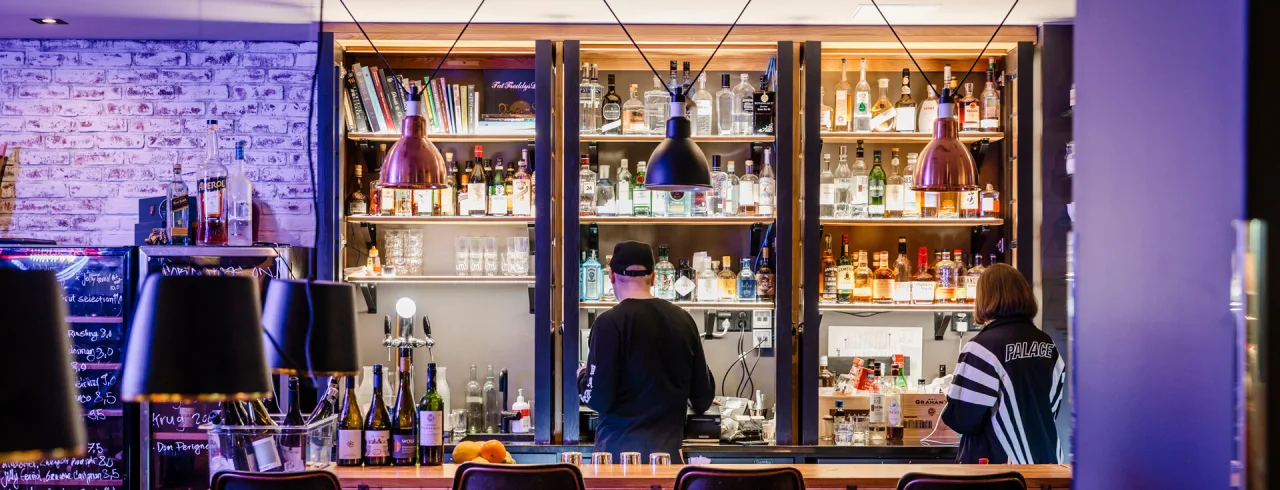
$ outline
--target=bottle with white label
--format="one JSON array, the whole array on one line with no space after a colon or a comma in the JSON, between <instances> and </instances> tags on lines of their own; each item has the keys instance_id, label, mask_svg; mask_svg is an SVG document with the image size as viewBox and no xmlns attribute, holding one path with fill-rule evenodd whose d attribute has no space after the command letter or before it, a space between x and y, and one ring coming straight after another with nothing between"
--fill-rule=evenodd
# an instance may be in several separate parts
<instances>
[{"instance_id":1,"label":"bottle with white label","mask_svg":"<svg viewBox=\"0 0 1280 490\"><path fill-rule=\"evenodd\" d=\"M364 428L364 466L386 466L390 464L390 417L382 391L382 368L381 364L374 364L373 369L373 392L370 410L366 417Z\"/></svg>"},{"instance_id":2,"label":"bottle with white label","mask_svg":"<svg viewBox=\"0 0 1280 490\"><path fill-rule=\"evenodd\" d=\"M754 216L758 214L759 210L759 199L760 181L759 177L754 174L754 166L752 160L746 160L745 165L745 171L739 182L738 189L738 214L746 216Z\"/></svg>"},{"instance_id":3,"label":"bottle with white label","mask_svg":"<svg viewBox=\"0 0 1280 490\"><path fill-rule=\"evenodd\" d=\"M347 376L345 381L346 385L346 392L338 423L337 464L341 466L360 466L363 462L363 415L355 391L355 376Z\"/></svg>"},{"instance_id":4,"label":"bottle with white label","mask_svg":"<svg viewBox=\"0 0 1280 490\"><path fill-rule=\"evenodd\" d=\"M586 154L582 154L580 159L579 186L580 201L579 212L580 216L593 216L597 213L596 206L596 190L597 174L590 167L590 157Z\"/></svg>"},{"instance_id":5,"label":"bottle with white label","mask_svg":"<svg viewBox=\"0 0 1280 490\"><path fill-rule=\"evenodd\" d=\"M860 75L859 80L855 88L855 92L852 104L852 132L871 132L873 127L871 120L872 117L871 110L870 87L866 79L867 63L867 59L863 58L860 61Z\"/></svg>"},{"instance_id":6,"label":"bottle with white label","mask_svg":"<svg viewBox=\"0 0 1280 490\"><path fill-rule=\"evenodd\" d=\"M884 199L884 218L903 218L904 192L902 177L899 171L899 148L891 148L891 168L886 180Z\"/></svg>"},{"instance_id":7,"label":"bottle with white label","mask_svg":"<svg viewBox=\"0 0 1280 490\"><path fill-rule=\"evenodd\" d=\"M516 401L511 405L511 410L521 415L520 419L512 421L511 426L511 432L519 434L528 432L531 424L529 424L530 411L529 404L524 397L522 389L518 389L518 393Z\"/></svg>"},{"instance_id":8,"label":"bottle with white label","mask_svg":"<svg viewBox=\"0 0 1280 490\"><path fill-rule=\"evenodd\" d=\"M823 154L822 171L820 175L820 217L834 217L836 205L836 191L835 178L830 167L831 154Z\"/></svg>"},{"instance_id":9,"label":"bottle with white label","mask_svg":"<svg viewBox=\"0 0 1280 490\"><path fill-rule=\"evenodd\" d=\"M856 159L852 171L853 181L853 185L851 193L852 202L851 207L851 214L853 218L869 218L870 189L870 175L868 167L864 160L863 140L859 140L856 150Z\"/></svg>"},{"instance_id":10,"label":"bottle with white label","mask_svg":"<svg viewBox=\"0 0 1280 490\"><path fill-rule=\"evenodd\" d=\"M835 87L835 96L834 117L835 131L850 131L850 124L851 123L850 114L853 100L849 97L852 87L847 78L847 68L846 59L841 59L841 80ZM865 75L865 60L864 62L864 77Z\"/></svg>"},{"instance_id":11,"label":"bottle with white label","mask_svg":"<svg viewBox=\"0 0 1280 490\"><path fill-rule=\"evenodd\" d=\"M645 217L653 215L651 192L644 187L647 169L647 165L645 161L639 161L637 167L637 171L631 182L631 193L633 214L636 216Z\"/></svg>"},{"instance_id":12,"label":"bottle with white label","mask_svg":"<svg viewBox=\"0 0 1280 490\"><path fill-rule=\"evenodd\" d=\"M634 213L634 209L632 197L633 193L632 184L632 176L628 168L628 159L621 159L615 185L616 189L614 197L614 211L617 216L632 216Z\"/></svg>"},{"instance_id":13,"label":"bottle with white label","mask_svg":"<svg viewBox=\"0 0 1280 490\"><path fill-rule=\"evenodd\" d=\"M614 197L615 188L609 177L611 168L607 165L599 165L600 172L594 189L596 202L595 207L597 216L616 216L616 203Z\"/></svg>"},{"instance_id":14,"label":"bottle with white label","mask_svg":"<svg viewBox=\"0 0 1280 490\"><path fill-rule=\"evenodd\" d=\"M435 363L427 363L427 387L417 406L419 427L417 455L420 464L424 466L439 466L443 464L444 457L443 434L447 407L437 388L437 369Z\"/></svg>"},{"instance_id":15,"label":"bottle with white label","mask_svg":"<svg viewBox=\"0 0 1280 490\"><path fill-rule=\"evenodd\" d=\"M917 107L911 96L910 79L910 74L909 69L905 68L902 70L901 93L901 97L894 106L897 112L896 125L897 132L913 132L917 131L916 123L917 123L916 113Z\"/></svg>"},{"instance_id":16,"label":"bottle with white label","mask_svg":"<svg viewBox=\"0 0 1280 490\"><path fill-rule=\"evenodd\" d=\"M970 190L959 192L960 200L959 218L978 218L980 214L979 191L977 187Z\"/></svg>"},{"instance_id":17,"label":"bottle with white label","mask_svg":"<svg viewBox=\"0 0 1280 490\"><path fill-rule=\"evenodd\" d=\"M762 150L762 163L761 172L759 178L759 198L758 203L759 215L764 216L774 216L776 193L776 180L772 168L772 156L770 147Z\"/></svg>"},{"instance_id":18,"label":"bottle with white label","mask_svg":"<svg viewBox=\"0 0 1280 490\"><path fill-rule=\"evenodd\" d=\"M871 445L881 445L885 443L885 432L886 424L885 418L884 395L878 392L869 392L869 397L868 438Z\"/></svg>"},{"instance_id":19,"label":"bottle with white label","mask_svg":"<svg viewBox=\"0 0 1280 490\"><path fill-rule=\"evenodd\" d=\"M854 218L853 212L854 198L854 175L849 165L847 153L847 147L842 145L840 149L838 164L834 172L835 205L834 216L838 218Z\"/></svg>"},{"instance_id":20,"label":"bottle with white label","mask_svg":"<svg viewBox=\"0 0 1280 490\"><path fill-rule=\"evenodd\" d=\"M937 118L938 112L938 101L934 87L931 85L928 86L928 98L919 105L918 127L918 131L930 134L934 133L934 124Z\"/></svg>"},{"instance_id":21,"label":"bottle with white label","mask_svg":"<svg viewBox=\"0 0 1280 490\"><path fill-rule=\"evenodd\" d=\"M921 192L913 190L914 184L914 173L918 157L918 153L909 153L907 156L906 166L903 172L902 178L903 184L903 218L919 218L921 214L920 206L922 201Z\"/></svg>"}]
</instances>

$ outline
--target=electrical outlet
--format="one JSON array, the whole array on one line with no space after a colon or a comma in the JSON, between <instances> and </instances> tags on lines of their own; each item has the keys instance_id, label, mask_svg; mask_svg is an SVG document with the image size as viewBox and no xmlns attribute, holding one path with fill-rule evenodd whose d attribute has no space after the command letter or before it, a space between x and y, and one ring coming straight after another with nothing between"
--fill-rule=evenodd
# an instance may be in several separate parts
<instances>
[{"instance_id":1,"label":"electrical outlet","mask_svg":"<svg viewBox=\"0 0 1280 490\"><path fill-rule=\"evenodd\" d=\"M972 328L972 317L967 313L955 313L953 317L953 327L956 332L960 333L964 333L968 331Z\"/></svg>"},{"instance_id":2,"label":"electrical outlet","mask_svg":"<svg viewBox=\"0 0 1280 490\"><path fill-rule=\"evenodd\" d=\"M752 328L753 338L752 345L758 348L767 349L772 349L774 340L774 316L772 310L752 310Z\"/></svg>"}]
</instances>

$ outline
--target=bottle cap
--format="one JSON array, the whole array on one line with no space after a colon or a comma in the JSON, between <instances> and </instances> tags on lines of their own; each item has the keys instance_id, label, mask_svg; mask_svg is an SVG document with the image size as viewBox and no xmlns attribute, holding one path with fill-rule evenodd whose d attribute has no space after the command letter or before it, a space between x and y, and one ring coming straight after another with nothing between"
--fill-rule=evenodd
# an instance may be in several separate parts
<instances>
[{"instance_id":1,"label":"bottle cap","mask_svg":"<svg viewBox=\"0 0 1280 490\"><path fill-rule=\"evenodd\" d=\"M523 395L523 391L522 389L518 389L518 395L516 401L518 403L525 403L526 401Z\"/></svg>"}]
</instances>

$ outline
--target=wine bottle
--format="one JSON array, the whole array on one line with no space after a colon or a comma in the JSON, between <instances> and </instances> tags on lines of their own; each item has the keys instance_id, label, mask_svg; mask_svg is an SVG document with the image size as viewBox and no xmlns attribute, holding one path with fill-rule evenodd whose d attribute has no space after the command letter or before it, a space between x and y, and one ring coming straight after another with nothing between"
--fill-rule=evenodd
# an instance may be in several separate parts
<instances>
[{"instance_id":1,"label":"wine bottle","mask_svg":"<svg viewBox=\"0 0 1280 490\"><path fill-rule=\"evenodd\" d=\"M437 391L436 373L437 369L435 363L427 363L427 388L418 405L420 427L418 457L421 465L428 466L439 466L443 464L443 456L444 448L443 443L444 409L443 398Z\"/></svg>"},{"instance_id":2,"label":"wine bottle","mask_svg":"<svg viewBox=\"0 0 1280 490\"><path fill-rule=\"evenodd\" d=\"M487 366L486 380L483 386L483 410L484 432L491 434L495 434L500 433L501 425L501 419L500 414L503 409L502 405L499 399L496 380L492 364Z\"/></svg>"},{"instance_id":3,"label":"wine bottle","mask_svg":"<svg viewBox=\"0 0 1280 490\"><path fill-rule=\"evenodd\" d=\"M327 390L315 408L306 419L306 425L310 425L335 413L338 401L339 391L338 377L335 376L330 378Z\"/></svg>"},{"instance_id":4,"label":"wine bottle","mask_svg":"<svg viewBox=\"0 0 1280 490\"><path fill-rule=\"evenodd\" d=\"M246 402L246 413L254 426L263 427L253 433L251 445L259 472L278 472L283 471L283 463L280 456L277 438L279 434L278 425L269 414L262 399Z\"/></svg>"},{"instance_id":5,"label":"wine bottle","mask_svg":"<svg viewBox=\"0 0 1280 490\"><path fill-rule=\"evenodd\" d=\"M391 426L389 413L382 395L382 365L376 363L373 367L373 382L372 401L369 412L366 416L364 428L364 465L369 466L386 466L390 464L389 443Z\"/></svg>"},{"instance_id":6,"label":"wine bottle","mask_svg":"<svg viewBox=\"0 0 1280 490\"><path fill-rule=\"evenodd\" d=\"M242 436L227 433L224 437L216 439L219 446L217 449L210 448L210 452L218 455L218 469L228 469L244 471L257 471L256 462L252 456L250 447ZM227 400L221 402L219 416L221 425L233 427L248 425L243 418L239 402ZM211 466L215 465L211 460Z\"/></svg>"},{"instance_id":7,"label":"wine bottle","mask_svg":"<svg viewBox=\"0 0 1280 490\"><path fill-rule=\"evenodd\" d=\"M339 466L360 466L363 461L363 418L358 400L355 394L355 376L347 376L345 381L346 385L346 392L338 423L338 431L337 462Z\"/></svg>"},{"instance_id":8,"label":"wine bottle","mask_svg":"<svg viewBox=\"0 0 1280 490\"><path fill-rule=\"evenodd\" d=\"M484 408L481 388L477 380L477 365L470 365L470 379L466 387L465 399L466 399L467 421L466 434L473 434L484 433Z\"/></svg>"},{"instance_id":9,"label":"wine bottle","mask_svg":"<svg viewBox=\"0 0 1280 490\"><path fill-rule=\"evenodd\" d=\"M264 398L260 400L260 401L268 414L276 414L281 412L273 394L269 394Z\"/></svg>"},{"instance_id":10,"label":"wine bottle","mask_svg":"<svg viewBox=\"0 0 1280 490\"><path fill-rule=\"evenodd\" d=\"M282 452L284 456L284 472L290 472L304 471L305 467L304 452L306 441L305 435L306 431L299 407L300 398L298 377L292 375L288 381L289 398L288 403L288 409L285 416L280 443Z\"/></svg>"},{"instance_id":11,"label":"wine bottle","mask_svg":"<svg viewBox=\"0 0 1280 490\"><path fill-rule=\"evenodd\" d=\"M411 466L415 464L418 446L415 435L418 423L418 416L412 393L412 378L410 367L411 349L402 347L399 353L399 386L392 418L392 464L396 466Z\"/></svg>"}]
</instances>

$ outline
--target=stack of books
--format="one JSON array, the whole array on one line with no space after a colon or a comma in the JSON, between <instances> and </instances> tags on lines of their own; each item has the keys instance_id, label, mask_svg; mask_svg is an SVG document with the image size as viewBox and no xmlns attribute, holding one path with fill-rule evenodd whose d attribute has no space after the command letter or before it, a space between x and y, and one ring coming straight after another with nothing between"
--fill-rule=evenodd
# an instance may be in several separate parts
<instances>
[{"instance_id":1,"label":"stack of books","mask_svg":"<svg viewBox=\"0 0 1280 490\"><path fill-rule=\"evenodd\" d=\"M473 134L482 127L480 113L481 96L474 85L449 84L443 77L434 80L412 81L378 68L354 64L343 75L343 99L344 116L350 129L359 132L388 133L398 134L405 114L407 88L409 83L416 83L421 87L424 95L421 114L429 123L428 132L438 134Z\"/></svg>"}]
</instances>

